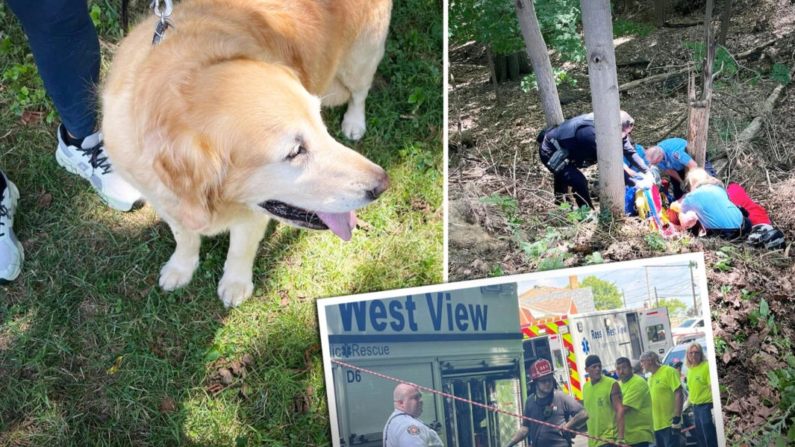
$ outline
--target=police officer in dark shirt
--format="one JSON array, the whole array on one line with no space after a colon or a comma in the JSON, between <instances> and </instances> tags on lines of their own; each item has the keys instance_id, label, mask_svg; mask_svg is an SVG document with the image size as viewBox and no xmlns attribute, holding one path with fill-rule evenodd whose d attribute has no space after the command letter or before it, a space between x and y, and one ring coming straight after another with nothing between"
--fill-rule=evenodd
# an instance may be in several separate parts
<instances>
[{"instance_id":1,"label":"police officer in dark shirt","mask_svg":"<svg viewBox=\"0 0 795 447\"><path fill-rule=\"evenodd\" d=\"M568 193L568 188L571 187L578 207L587 206L593 209L586 178L579 169L594 165L597 161L597 152L593 113L572 118L551 129L544 129L538 136L540 160L554 174L554 190L557 204L562 203L563 196ZM623 148L623 155L638 171L644 174L649 173L649 168L636 151L634 146L629 141L628 136L634 125L634 120L626 111L620 111L621 117Z\"/></svg>"},{"instance_id":2,"label":"police officer in dark shirt","mask_svg":"<svg viewBox=\"0 0 795 447\"><path fill-rule=\"evenodd\" d=\"M542 421L555 426L573 429L588 419L588 414L580 403L564 392L554 389L554 383L552 367L549 361L542 359L532 364L528 372L535 385L536 392L530 395L525 403L524 416L537 421ZM567 447L571 445L567 432L525 419L521 429L503 447L513 447L527 437L531 446L546 447Z\"/></svg>"}]
</instances>

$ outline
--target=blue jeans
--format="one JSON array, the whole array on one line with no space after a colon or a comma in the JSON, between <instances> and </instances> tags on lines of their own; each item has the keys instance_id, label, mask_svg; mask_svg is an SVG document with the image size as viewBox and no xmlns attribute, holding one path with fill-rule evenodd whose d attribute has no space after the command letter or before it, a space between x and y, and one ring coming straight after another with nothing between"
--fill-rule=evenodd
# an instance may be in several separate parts
<instances>
[{"instance_id":1,"label":"blue jeans","mask_svg":"<svg viewBox=\"0 0 795 447\"><path fill-rule=\"evenodd\" d=\"M672 433L670 426L661 430L655 431L655 443L656 447L679 447L679 439L675 438Z\"/></svg>"},{"instance_id":2,"label":"blue jeans","mask_svg":"<svg viewBox=\"0 0 795 447\"><path fill-rule=\"evenodd\" d=\"M711 412L713 405L712 403L693 405L695 424L695 434L699 447L718 447L716 428L713 421Z\"/></svg>"},{"instance_id":3,"label":"blue jeans","mask_svg":"<svg viewBox=\"0 0 795 447\"><path fill-rule=\"evenodd\" d=\"M6 0L10 8L20 21L28 38L33 56L47 92L52 99L68 132L78 139L93 134L97 123L97 101L96 94L99 77L100 59L99 42L95 28L88 12L86 0Z\"/></svg>"}]
</instances>

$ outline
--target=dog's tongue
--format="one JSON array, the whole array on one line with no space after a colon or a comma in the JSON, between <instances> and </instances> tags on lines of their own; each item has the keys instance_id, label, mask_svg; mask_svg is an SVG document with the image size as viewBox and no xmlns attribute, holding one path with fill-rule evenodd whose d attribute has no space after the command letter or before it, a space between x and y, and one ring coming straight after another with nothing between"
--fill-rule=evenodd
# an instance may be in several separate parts
<instances>
[{"instance_id":1,"label":"dog's tongue","mask_svg":"<svg viewBox=\"0 0 795 447\"><path fill-rule=\"evenodd\" d=\"M351 230L356 226L356 219L354 211L350 211L346 213L332 213L316 212L316 215L328 226L331 231L345 241L349 241L351 238Z\"/></svg>"}]
</instances>

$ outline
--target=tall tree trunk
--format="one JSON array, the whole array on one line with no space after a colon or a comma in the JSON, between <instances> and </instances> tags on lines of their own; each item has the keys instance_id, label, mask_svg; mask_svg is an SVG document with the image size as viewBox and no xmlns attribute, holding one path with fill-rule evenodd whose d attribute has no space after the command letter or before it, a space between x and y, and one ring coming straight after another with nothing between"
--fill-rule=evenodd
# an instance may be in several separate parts
<instances>
[{"instance_id":1,"label":"tall tree trunk","mask_svg":"<svg viewBox=\"0 0 795 447\"><path fill-rule=\"evenodd\" d=\"M731 8L732 0L725 0L724 9L721 19L721 29L719 41L720 45L725 47L726 43L726 38L729 26L730 26Z\"/></svg>"},{"instance_id":2,"label":"tall tree trunk","mask_svg":"<svg viewBox=\"0 0 795 447\"><path fill-rule=\"evenodd\" d=\"M654 10L655 26L659 27L663 26L667 18L668 0L654 0Z\"/></svg>"},{"instance_id":3,"label":"tall tree trunk","mask_svg":"<svg viewBox=\"0 0 795 447\"><path fill-rule=\"evenodd\" d=\"M588 63L589 79L594 115L598 163L600 199L602 209L608 208L614 216L624 215L624 191L620 110L612 25L609 0L580 0Z\"/></svg>"},{"instance_id":4,"label":"tall tree trunk","mask_svg":"<svg viewBox=\"0 0 795 447\"><path fill-rule=\"evenodd\" d=\"M508 79L511 81L519 80L520 76L519 53L513 53L507 56Z\"/></svg>"},{"instance_id":5,"label":"tall tree trunk","mask_svg":"<svg viewBox=\"0 0 795 447\"><path fill-rule=\"evenodd\" d=\"M490 69L495 93L496 103L497 106L502 106L501 98L499 92L498 81L495 69L495 64L492 53L490 44L486 46L487 57Z\"/></svg>"},{"instance_id":6,"label":"tall tree trunk","mask_svg":"<svg viewBox=\"0 0 795 447\"><path fill-rule=\"evenodd\" d=\"M531 61L538 85L541 102L547 125L558 125L563 122L563 115L546 46L540 30L532 0L515 0L515 8L526 45L526 51Z\"/></svg>"},{"instance_id":7,"label":"tall tree trunk","mask_svg":"<svg viewBox=\"0 0 795 447\"><path fill-rule=\"evenodd\" d=\"M713 0L708 0L706 9L705 22L705 38L706 58L702 61L703 65L702 69L703 81L701 95L696 99L695 86L695 76L691 75L688 94L690 100L689 119L688 148L691 156L696 162L699 167L703 167L706 159L706 152L712 93L712 72L716 55L717 43L712 35L710 24L713 4Z\"/></svg>"}]
</instances>

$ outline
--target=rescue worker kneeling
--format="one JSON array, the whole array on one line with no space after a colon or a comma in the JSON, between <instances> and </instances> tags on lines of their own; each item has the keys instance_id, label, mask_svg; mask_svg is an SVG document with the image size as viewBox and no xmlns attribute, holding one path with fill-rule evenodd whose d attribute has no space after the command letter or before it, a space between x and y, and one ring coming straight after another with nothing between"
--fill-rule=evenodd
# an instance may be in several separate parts
<instances>
[{"instance_id":1,"label":"rescue worker kneeling","mask_svg":"<svg viewBox=\"0 0 795 447\"><path fill-rule=\"evenodd\" d=\"M539 153L541 161L554 176L554 184L555 200L557 204L562 203L563 198L571 187L578 207L586 206L594 208L589 194L587 180L578 168L584 168L597 163L597 152L593 113L578 116L565 121L556 127L544 129L536 138L539 145ZM649 173L649 168L637 153L634 146L630 143L628 136L634 126L634 120L627 112L621 111L622 136L624 157L643 174Z\"/></svg>"},{"instance_id":2,"label":"rescue worker kneeling","mask_svg":"<svg viewBox=\"0 0 795 447\"><path fill-rule=\"evenodd\" d=\"M689 184L691 192L684 196L681 206L679 218L682 228L687 229L699 222L705 230L707 235L717 235L725 239L734 239L747 234L751 231L752 225L750 219L744 215L741 209L732 203L721 181L711 176L704 170L700 168L694 168L688 174L686 179Z\"/></svg>"},{"instance_id":3,"label":"rescue worker kneeling","mask_svg":"<svg viewBox=\"0 0 795 447\"><path fill-rule=\"evenodd\" d=\"M531 419L545 422L560 427L576 430L587 420L589 416L580 403L566 393L555 389L552 367L549 361L542 359L531 364L528 372L535 385L536 393L528 396L524 409L524 416ZM570 433L524 419L521 428L504 447L512 447L529 436L529 440L533 446L556 447L569 447L571 443L571 437Z\"/></svg>"}]
</instances>

